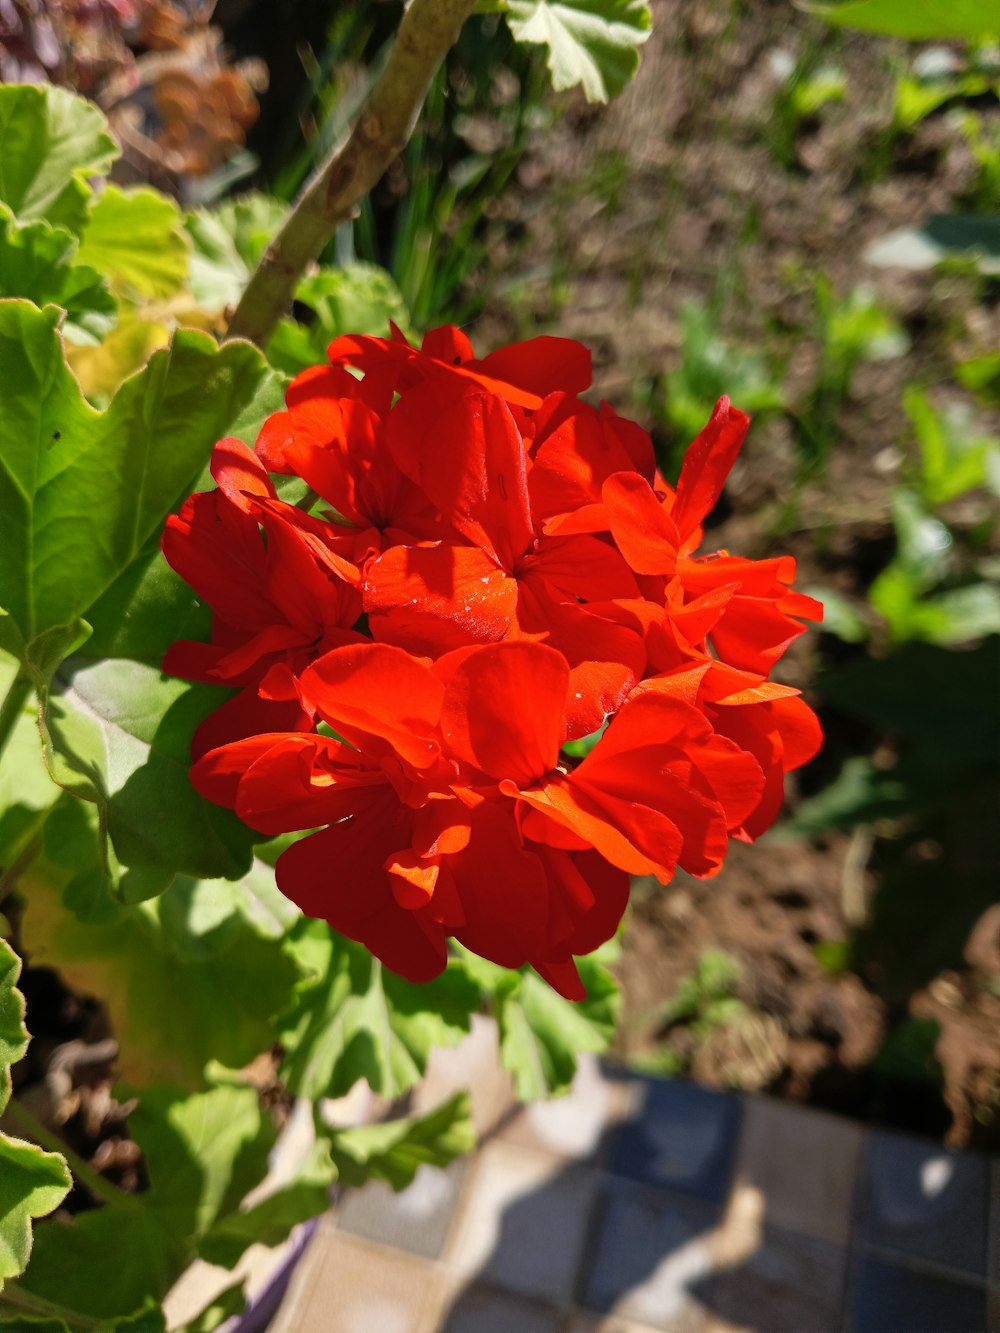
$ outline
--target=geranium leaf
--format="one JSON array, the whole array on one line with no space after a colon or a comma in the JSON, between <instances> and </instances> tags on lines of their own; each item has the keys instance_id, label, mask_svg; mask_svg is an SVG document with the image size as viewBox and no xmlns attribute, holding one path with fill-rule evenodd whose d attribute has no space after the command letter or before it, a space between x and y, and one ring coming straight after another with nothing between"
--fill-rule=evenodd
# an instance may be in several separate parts
<instances>
[{"instance_id":1,"label":"geranium leaf","mask_svg":"<svg viewBox=\"0 0 1000 1333\"><path fill-rule=\"evenodd\" d=\"M210 337L188 329L177 332L171 346L154 354L143 371L125 382L104 413L89 406L65 361L54 307L39 310L22 301L0 301L0 376L6 389L0 403L0 506L5 516L4 542L0 548L0 600L27 644L51 627L67 625L79 618L138 554L205 465L212 445L271 381L261 355L247 343L230 343L219 349Z\"/></svg>"},{"instance_id":2,"label":"geranium leaf","mask_svg":"<svg viewBox=\"0 0 1000 1333\"><path fill-rule=\"evenodd\" d=\"M120 151L108 131L106 119L93 103L52 85L0 85L0 142L4 143L0 170L0 203L7 204L16 217L21 221L41 218L78 233L86 223L86 203L92 192L86 178L105 174Z\"/></svg>"},{"instance_id":3,"label":"geranium leaf","mask_svg":"<svg viewBox=\"0 0 1000 1333\"><path fill-rule=\"evenodd\" d=\"M60 790L50 777L43 762L36 720L30 707L26 706L16 721L4 749L4 761L0 766L0 868L7 868L16 858L44 815L60 796ZM4 697L21 668L7 655L0 651L0 698Z\"/></svg>"},{"instance_id":4,"label":"geranium leaf","mask_svg":"<svg viewBox=\"0 0 1000 1333\"><path fill-rule=\"evenodd\" d=\"M6 207L0 205L0 298L27 298L37 305L56 304L67 312L66 333L78 341L96 340L111 328L117 313L117 304L101 274L74 257L77 250L77 239L64 228L53 228L43 220L19 225Z\"/></svg>"},{"instance_id":5,"label":"geranium leaf","mask_svg":"<svg viewBox=\"0 0 1000 1333\"><path fill-rule=\"evenodd\" d=\"M600 1053L607 1049L614 1032L620 997L618 985L608 969L618 955L617 940L612 939L591 955L575 959L588 997L577 1004L566 1000L528 968L518 972L506 971L460 949L463 964L488 997L500 1030L502 1064L514 1075L519 1098L526 1101L557 1095L568 1090L576 1070L576 1054L585 1051Z\"/></svg>"},{"instance_id":6,"label":"geranium leaf","mask_svg":"<svg viewBox=\"0 0 1000 1333\"><path fill-rule=\"evenodd\" d=\"M338 1174L330 1155L329 1144L319 1140L305 1163L297 1169L293 1179L249 1208L236 1209L221 1217L201 1243L200 1254L206 1261L232 1268L250 1244L274 1245L280 1243L296 1225L325 1211L330 1205L330 1189Z\"/></svg>"},{"instance_id":7,"label":"geranium leaf","mask_svg":"<svg viewBox=\"0 0 1000 1333\"><path fill-rule=\"evenodd\" d=\"M120 1048L118 1065L123 1077L139 1086L167 1080L189 1089L204 1086L204 1068L211 1059L238 1068L269 1047L275 1038L272 1015L287 1006L300 971L283 946L280 920L268 914L256 877L271 874L265 867L258 868L241 896L238 885L178 878L161 899L134 907L94 913L89 922L82 921L63 897L74 882L73 873L37 860L23 878L28 902L22 927L25 946L34 962L58 968L68 983L82 992L100 996L107 1004Z\"/></svg>"},{"instance_id":8,"label":"geranium leaf","mask_svg":"<svg viewBox=\"0 0 1000 1333\"><path fill-rule=\"evenodd\" d=\"M410 325L410 316L401 293L389 273L374 264L355 262L336 269L325 268L303 277L296 289L296 301L310 310L312 317L308 324L283 318L267 347L268 360L273 365L291 374L324 361L328 344L338 335L346 333L365 333L388 337L392 321L405 332Z\"/></svg>"},{"instance_id":9,"label":"geranium leaf","mask_svg":"<svg viewBox=\"0 0 1000 1333\"><path fill-rule=\"evenodd\" d=\"M275 1126L261 1108L254 1088L227 1085L189 1096L165 1086L143 1092L138 1108L129 1117L129 1133L143 1150L150 1186L140 1199L81 1213L68 1226L41 1230L30 1270L19 1284L24 1290L94 1318L124 1322L113 1327L146 1328L139 1315L151 1306L158 1312L164 1294L196 1255L199 1241L221 1215L236 1208L243 1196L263 1178L276 1136Z\"/></svg>"},{"instance_id":10,"label":"geranium leaf","mask_svg":"<svg viewBox=\"0 0 1000 1333\"><path fill-rule=\"evenodd\" d=\"M397 1191L411 1184L418 1167L425 1164L444 1166L475 1148L475 1135L471 1120L469 1095L462 1091L427 1114L333 1132L329 1148L342 1184L351 1188L373 1178L384 1179Z\"/></svg>"},{"instance_id":11,"label":"geranium leaf","mask_svg":"<svg viewBox=\"0 0 1000 1333\"><path fill-rule=\"evenodd\" d=\"M815 3L806 7L833 25L915 40L985 37L1000 34L1000 10L988 0L852 0L852 2L835 4Z\"/></svg>"},{"instance_id":12,"label":"geranium leaf","mask_svg":"<svg viewBox=\"0 0 1000 1333\"><path fill-rule=\"evenodd\" d=\"M43 712L46 762L57 783L99 807L105 862L123 901L136 902L162 891L178 873L202 877L238 878L249 869L254 835L231 813L200 797L189 781L189 745L195 726L225 698L223 691L163 677L155 667L125 659L73 659L63 663L53 677Z\"/></svg>"},{"instance_id":13,"label":"geranium leaf","mask_svg":"<svg viewBox=\"0 0 1000 1333\"><path fill-rule=\"evenodd\" d=\"M33 1145L0 1133L0 1290L7 1278L16 1277L25 1270L32 1248L32 1220L46 1215L61 1204L72 1183L65 1161L59 1154L47 1152ZM24 1024L24 1001L15 984L20 972L20 958L0 939L0 1115L7 1106L11 1089L10 1066L23 1057L29 1040Z\"/></svg>"},{"instance_id":14,"label":"geranium leaf","mask_svg":"<svg viewBox=\"0 0 1000 1333\"><path fill-rule=\"evenodd\" d=\"M249 194L210 211L202 210L186 215L185 225L192 244L191 267L191 289L198 307L209 313L215 313L237 303L251 273L266 246L285 218L288 206L263 194Z\"/></svg>"},{"instance_id":15,"label":"geranium leaf","mask_svg":"<svg viewBox=\"0 0 1000 1333\"><path fill-rule=\"evenodd\" d=\"M511 31L518 41L545 45L554 89L558 91L581 86L589 102L604 102L621 91L635 73L639 62L639 48L648 38L652 20L649 7L645 0L507 0L505 10Z\"/></svg>"},{"instance_id":16,"label":"geranium leaf","mask_svg":"<svg viewBox=\"0 0 1000 1333\"><path fill-rule=\"evenodd\" d=\"M297 990L294 1005L278 1020L280 1039L287 1052L280 1073L292 1092L311 1099L344 1095L359 1078L365 1078L373 1090L392 1099L411 1087L422 1076L431 1048L456 1044L469 1029L470 1019L479 1002L479 989L459 966L451 964L439 978L418 987L387 971L362 947L334 933L325 923L304 920L293 930L290 941L296 957L307 974Z\"/></svg>"},{"instance_id":17,"label":"geranium leaf","mask_svg":"<svg viewBox=\"0 0 1000 1333\"><path fill-rule=\"evenodd\" d=\"M146 188L125 191L109 184L91 207L78 258L106 275L115 291L125 294L151 299L162 299L179 291L188 279L189 247L180 210L173 201L159 192Z\"/></svg>"}]
</instances>

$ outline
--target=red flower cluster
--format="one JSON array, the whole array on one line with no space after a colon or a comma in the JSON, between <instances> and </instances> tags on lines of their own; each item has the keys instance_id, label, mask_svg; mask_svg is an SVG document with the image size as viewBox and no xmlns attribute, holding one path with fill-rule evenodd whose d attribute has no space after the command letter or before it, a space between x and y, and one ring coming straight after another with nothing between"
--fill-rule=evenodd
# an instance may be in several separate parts
<instances>
[{"instance_id":1,"label":"red flower cluster","mask_svg":"<svg viewBox=\"0 0 1000 1333\"><path fill-rule=\"evenodd\" d=\"M196 733L192 777L197 789L266 835L316 829L282 854L276 872L282 892L415 982L442 971L449 936L504 967L529 964L570 999L584 994L573 959L610 938L626 908L629 874L710 876L720 868L730 838L749 840L769 827L781 806L784 773L808 760L821 743L818 722L794 689L767 680L775 662L820 606L791 588L795 561L694 554L749 423L724 397L688 452L676 491L657 476L650 438L634 424L578 398L590 383L590 354L568 340L540 337L478 359L459 330L443 327L414 348L404 338L341 337L329 347L329 365L304 372L289 387L286 410L268 418L252 451L235 439L218 443L211 463L218 490L192 496L168 522L162 545L168 561L214 611L212 643L177 642L163 664L170 673L238 688ZM271 473L304 479L311 499L294 506L281 499ZM581 762L561 749L608 726Z\"/></svg>"}]
</instances>

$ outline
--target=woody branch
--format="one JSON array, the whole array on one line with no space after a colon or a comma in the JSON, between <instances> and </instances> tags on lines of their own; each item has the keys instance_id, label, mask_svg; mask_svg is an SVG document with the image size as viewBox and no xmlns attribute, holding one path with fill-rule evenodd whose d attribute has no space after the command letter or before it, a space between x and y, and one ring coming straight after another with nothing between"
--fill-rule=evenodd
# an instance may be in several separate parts
<instances>
[{"instance_id":1,"label":"woody branch","mask_svg":"<svg viewBox=\"0 0 1000 1333\"><path fill-rule=\"evenodd\" d=\"M405 12L385 68L371 90L350 133L308 180L283 226L264 253L229 322L226 338L246 338L263 348L280 318L290 309L296 284L309 263L316 259L342 223L351 218L359 201L370 191L410 138L432 79L477 0L412 0Z\"/></svg>"}]
</instances>

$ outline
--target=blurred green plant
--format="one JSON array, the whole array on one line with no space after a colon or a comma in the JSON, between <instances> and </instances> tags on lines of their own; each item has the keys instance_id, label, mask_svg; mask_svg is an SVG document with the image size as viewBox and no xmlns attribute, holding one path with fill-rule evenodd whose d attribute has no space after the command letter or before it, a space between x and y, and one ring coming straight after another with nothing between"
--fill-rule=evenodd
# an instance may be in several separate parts
<instances>
[{"instance_id":1,"label":"blurred green plant","mask_svg":"<svg viewBox=\"0 0 1000 1333\"><path fill-rule=\"evenodd\" d=\"M796 147L798 136L807 128L816 124L823 109L833 103L843 101L847 90L847 76L839 66L824 61L822 44L810 46L781 82L772 102L769 115L764 126L765 138L774 160L787 169L796 166L798 160Z\"/></svg>"},{"instance_id":2,"label":"blurred green plant","mask_svg":"<svg viewBox=\"0 0 1000 1333\"><path fill-rule=\"evenodd\" d=\"M679 981L673 996L656 1014L656 1024L662 1044L652 1051L635 1058L632 1064L645 1072L674 1075L684 1073L690 1068L692 1056L691 1044L696 1049L720 1029L743 1020L750 1012L737 993L743 977L743 968L739 960L723 950L705 949L699 957L694 971ZM684 1048L671 1042L671 1030L681 1027L685 1028L686 1038Z\"/></svg>"},{"instance_id":3,"label":"blurred green plant","mask_svg":"<svg viewBox=\"0 0 1000 1333\"><path fill-rule=\"evenodd\" d=\"M666 428L678 454L702 428L718 398L725 393L743 410L760 415L785 410L785 400L773 369L760 354L739 349L720 334L718 304L683 301L680 308L681 357L679 366L646 389L643 395L657 422Z\"/></svg>"},{"instance_id":4,"label":"blurred green plant","mask_svg":"<svg viewBox=\"0 0 1000 1333\"><path fill-rule=\"evenodd\" d=\"M849 394L854 371L862 363L892 359L903 355L909 347L909 340L897 320L880 302L872 290L864 285L856 286L843 297L837 296L832 281L825 273L812 276L816 313L815 336L819 349L819 361L815 379L797 413L796 439L798 450L800 479L822 474L839 433L839 413Z\"/></svg>"}]
</instances>

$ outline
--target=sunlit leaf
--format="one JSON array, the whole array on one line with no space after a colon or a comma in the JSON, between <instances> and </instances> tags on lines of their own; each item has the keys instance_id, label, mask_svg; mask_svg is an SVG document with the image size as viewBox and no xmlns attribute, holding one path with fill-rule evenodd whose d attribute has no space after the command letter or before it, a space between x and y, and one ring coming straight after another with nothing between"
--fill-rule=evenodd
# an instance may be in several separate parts
<instances>
[{"instance_id":1,"label":"sunlit leaf","mask_svg":"<svg viewBox=\"0 0 1000 1333\"><path fill-rule=\"evenodd\" d=\"M231 343L219 349L209 337L189 330L178 331L170 348L153 355L143 372L126 382L104 413L89 406L65 362L56 324L59 312L18 301L0 301L0 374L5 390L0 402L0 437L5 441L0 464L0 504L6 525L0 552L0 600L27 644L50 628L66 625L83 615L114 578L131 563L205 465L212 446L269 379L262 357L247 343Z\"/></svg>"},{"instance_id":2,"label":"sunlit leaf","mask_svg":"<svg viewBox=\"0 0 1000 1333\"><path fill-rule=\"evenodd\" d=\"M441 1167L475 1148L475 1135L471 1120L469 1094L463 1091L426 1114L339 1131L331 1134L330 1149L342 1185L357 1186L372 1178L384 1179L396 1190L401 1190L411 1183L418 1168L425 1163Z\"/></svg>"},{"instance_id":3,"label":"sunlit leaf","mask_svg":"<svg viewBox=\"0 0 1000 1333\"><path fill-rule=\"evenodd\" d=\"M344 1095L359 1078L365 1078L373 1090L391 1098L409 1089L422 1075L432 1047L455 1045L469 1029L471 1015L479 1005L479 990L461 967L453 964L437 979L420 986L409 983L387 970L362 947L334 933L324 922L304 921L292 932L291 946L307 977L299 985L293 1006L279 1019L280 1038L286 1052L281 1075L293 1093L314 1099Z\"/></svg>"},{"instance_id":4,"label":"sunlit leaf","mask_svg":"<svg viewBox=\"0 0 1000 1333\"><path fill-rule=\"evenodd\" d=\"M273 365L291 374L325 360L327 345L338 335L349 332L388 336L390 321L406 331L411 320L403 298L391 276L377 265L355 262L338 269L324 268L303 278L296 289L296 301L310 312L303 323L283 318L267 348L268 361Z\"/></svg>"},{"instance_id":5,"label":"sunlit leaf","mask_svg":"<svg viewBox=\"0 0 1000 1333\"><path fill-rule=\"evenodd\" d=\"M0 1290L6 1279L18 1276L25 1268L32 1250L32 1221L53 1211L67 1194L72 1182L64 1160L60 1155L44 1151L36 1146L0 1133ZM24 1001L16 986L21 962L4 940L0 940L0 1114L9 1101L11 1087L10 1066L22 1058L28 1045L28 1034L24 1025Z\"/></svg>"},{"instance_id":6,"label":"sunlit leaf","mask_svg":"<svg viewBox=\"0 0 1000 1333\"><path fill-rule=\"evenodd\" d=\"M123 901L136 902L162 891L176 875L235 878L249 870L253 834L229 811L206 800L195 791L189 779L191 737L197 724L225 699L224 691L163 677L155 667L124 659L71 659L58 668L47 695L43 715L47 763L58 783L99 807L103 836L111 841L105 855Z\"/></svg>"},{"instance_id":7,"label":"sunlit leaf","mask_svg":"<svg viewBox=\"0 0 1000 1333\"><path fill-rule=\"evenodd\" d=\"M203 1086L205 1065L212 1059L237 1068L274 1043L273 1015L288 1005L299 970L282 945L280 912L259 884L271 871L259 867L244 886L179 877L157 901L102 914L85 923L65 903L62 890L73 875L43 866L33 866L23 880L28 903L23 922L24 944L34 963L55 967L74 989L101 997L108 1008L120 1047L118 1066L123 1077L140 1086L168 1080L188 1089Z\"/></svg>"},{"instance_id":8,"label":"sunlit leaf","mask_svg":"<svg viewBox=\"0 0 1000 1333\"><path fill-rule=\"evenodd\" d=\"M848 3L827 4L815 3L805 6L832 24L863 31L916 40L983 37L1000 34L1000 6L996 0L848 0Z\"/></svg>"},{"instance_id":9,"label":"sunlit leaf","mask_svg":"<svg viewBox=\"0 0 1000 1333\"><path fill-rule=\"evenodd\" d=\"M63 228L54 228L44 221L17 224L8 210L0 204L0 298L25 298L40 306L53 303L68 312L64 329L68 336L79 341L95 341L110 329L116 317L117 305L102 274L76 258L77 239Z\"/></svg>"},{"instance_id":10,"label":"sunlit leaf","mask_svg":"<svg viewBox=\"0 0 1000 1333\"><path fill-rule=\"evenodd\" d=\"M463 964L489 999L500 1030L502 1063L514 1076L519 1098L528 1101L566 1092L575 1076L577 1054L586 1051L598 1053L605 1051L613 1035L620 999L619 987L607 968L618 955L617 940L611 940L591 955L575 959L587 993L586 1000L576 1003L564 999L530 969L509 972L461 950Z\"/></svg>"},{"instance_id":11,"label":"sunlit leaf","mask_svg":"<svg viewBox=\"0 0 1000 1333\"><path fill-rule=\"evenodd\" d=\"M10 866L32 835L44 814L60 796L60 790L48 774L43 761L34 709L29 700L18 718L4 748L3 761L0 765L0 869ZM19 672L19 665L0 651L0 698L4 697Z\"/></svg>"},{"instance_id":12,"label":"sunlit leaf","mask_svg":"<svg viewBox=\"0 0 1000 1333\"><path fill-rule=\"evenodd\" d=\"M232 1268L250 1243L274 1245L284 1240L295 1226L325 1211L330 1205L330 1189L338 1174L327 1142L321 1141L316 1143L307 1161L297 1168L293 1178L248 1208L231 1210L215 1224L200 1245L200 1255L209 1262Z\"/></svg>"},{"instance_id":13,"label":"sunlit leaf","mask_svg":"<svg viewBox=\"0 0 1000 1333\"><path fill-rule=\"evenodd\" d=\"M625 86L638 68L640 47L648 38L652 20L649 7L643 0L507 0L505 10L511 31L518 41L545 45L554 88L559 91L580 85L590 102L605 102Z\"/></svg>"},{"instance_id":14,"label":"sunlit leaf","mask_svg":"<svg viewBox=\"0 0 1000 1333\"><path fill-rule=\"evenodd\" d=\"M201 210L186 215L185 224L192 247L190 266L190 285L196 304L207 312L218 312L237 303L261 254L287 213L287 206L264 195L251 193L213 210Z\"/></svg>"},{"instance_id":15,"label":"sunlit leaf","mask_svg":"<svg viewBox=\"0 0 1000 1333\"><path fill-rule=\"evenodd\" d=\"M106 118L93 103L53 85L0 85L0 143L4 144L0 166L0 203L6 204L20 221L43 218L53 225L64 226L78 233L86 224L86 204L92 192L87 178L105 174L120 151L108 132Z\"/></svg>"},{"instance_id":16,"label":"sunlit leaf","mask_svg":"<svg viewBox=\"0 0 1000 1333\"><path fill-rule=\"evenodd\" d=\"M78 258L104 274L118 293L150 299L165 298L180 290L187 280L189 247L179 208L171 199L151 189L143 188L127 192L109 184L91 207Z\"/></svg>"}]
</instances>

